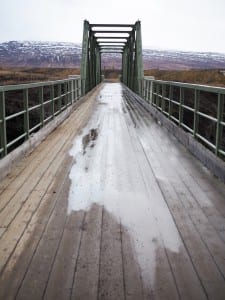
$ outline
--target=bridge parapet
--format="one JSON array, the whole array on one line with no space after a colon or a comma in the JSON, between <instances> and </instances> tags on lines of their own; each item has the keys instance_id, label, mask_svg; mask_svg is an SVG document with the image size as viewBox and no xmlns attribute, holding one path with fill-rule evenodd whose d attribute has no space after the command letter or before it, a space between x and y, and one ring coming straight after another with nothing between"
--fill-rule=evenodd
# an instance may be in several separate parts
<instances>
[{"instance_id":1,"label":"bridge parapet","mask_svg":"<svg viewBox=\"0 0 225 300\"><path fill-rule=\"evenodd\" d=\"M81 85L80 76L75 76L71 75L69 79L36 83L23 84L17 85L0 86L0 158L6 156L8 152L15 148L26 140L28 140L31 135L36 132L64 111L77 100L81 97Z\"/></svg>"},{"instance_id":2,"label":"bridge parapet","mask_svg":"<svg viewBox=\"0 0 225 300\"><path fill-rule=\"evenodd\" d=\"M156 80L152 78L145 77L143 81L142 97L149 103L164 115L174 122L180 127L193 135L193 137L205 145L218 156L225 159L225 100L225 88L176 82Z\"/></svg>"}]
</instances>

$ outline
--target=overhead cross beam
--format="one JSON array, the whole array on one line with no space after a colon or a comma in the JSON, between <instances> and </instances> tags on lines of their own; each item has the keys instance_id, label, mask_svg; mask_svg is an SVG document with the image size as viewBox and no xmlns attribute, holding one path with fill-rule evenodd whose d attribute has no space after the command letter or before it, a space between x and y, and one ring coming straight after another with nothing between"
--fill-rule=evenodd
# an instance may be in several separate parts
<instances>
[{"instance_id":1,"label":"overhead cross beam","mask_svg":"<svg viewBox=\"0 0 225 300\"><path fill-rule=\"evenodd\" d=\"M91 24L85 20L84 25L82 50L81 71L82 94L84 95L101 81L101 58L102 54L114 53L117 54L122 54L122 82L137 93L141 94L143 74L142 47L141 34L141 25L139 20L134 24Z\"/></svg>"}]
</instances>

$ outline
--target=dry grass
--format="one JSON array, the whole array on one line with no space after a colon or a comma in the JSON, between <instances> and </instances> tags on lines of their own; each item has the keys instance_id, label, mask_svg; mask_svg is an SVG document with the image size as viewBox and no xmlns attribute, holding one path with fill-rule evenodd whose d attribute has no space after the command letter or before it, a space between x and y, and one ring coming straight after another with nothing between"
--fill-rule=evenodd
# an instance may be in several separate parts
<instances>
[{"instance_id":1,"label":"dry grass","mask_svg":"<svg viewBox=\"0 0 225 300\"><path fill-rule=\"evenodd\" d=\"M81 74L79 69L69 68L0 68L0 85L8 85L26 83L35 82L64 79L68 77L68 75L77 75Z\"/></svg>"},{"instance_id":2,"label":"dry grass","mask_svg":"<svg viewBox=\"0 0 225 300\"><path fill-rule=\"evenodd\" d=\"M151 70L145 70L145 76L154 76L157 80L173 81L191 83L207 85L223 87L225 87L225 77L223 73L219 70L182 70L184 71L176 70L163 70L153 69Z\"/></svg>"}]
</instances>

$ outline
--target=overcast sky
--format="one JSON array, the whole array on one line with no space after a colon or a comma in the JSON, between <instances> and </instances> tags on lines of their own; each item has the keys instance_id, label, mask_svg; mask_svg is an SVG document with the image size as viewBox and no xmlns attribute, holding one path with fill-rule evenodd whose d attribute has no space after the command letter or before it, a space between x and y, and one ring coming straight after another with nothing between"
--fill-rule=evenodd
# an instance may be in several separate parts
<instances>
[{"instance_id":1,"label":"overcast sky","mask_svg":"<svg viewBox=\"0 0 225 300\"><path fill-rule=\"evenodd\" d=\"M81 43L82 39L83 24L83 20L86 19L91 23L135 23L139 18L142 26L142 35L143 47L154 48L199 51L221 52L225 54L225 0L111 0L13 0L0 0L0 41L20 40L59 41Z\"/></svg>"}]
</instances>

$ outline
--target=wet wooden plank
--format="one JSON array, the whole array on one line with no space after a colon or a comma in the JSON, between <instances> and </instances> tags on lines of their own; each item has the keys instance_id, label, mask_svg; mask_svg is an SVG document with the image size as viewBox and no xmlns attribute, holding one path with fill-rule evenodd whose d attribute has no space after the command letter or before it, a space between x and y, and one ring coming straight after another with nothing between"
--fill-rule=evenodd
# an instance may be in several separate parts
<instances>
[{"instance_id":1,"label":"wet wooden plank","mask_svg":"<svg viewBox=\"0 0 225 300\"><path fill-rule=\"evenodd\" d=\"M141 270L139 265L137 256L135 252L135 248L130 236L128 230L122 226L121 227L122 250L123 269L124 275L124 287L125 299L129 300L144 299L144 294L143 287Z\"/></svg>"},{"instance_id":2,"label":"wet wooden plank","mask_svg":"<svg viewBox=\"0 0 225 300\"><path fill-rule=\"evenodd\" d=\"M78 212L71 212L64 230L63 235L52 270L50 276L47 288L43 299L60 299L58 300L65 299L63 300L70 299L73 285L74 274L79 250L82 229L82 225L84 220L84 211Z\"/></svg>"},{"instance_id":3,"label":"wet wooden plank","mask_svg":"<svg viewBox=\"0 0 225 300\"><path fill-rule=\"evenodd\" d=\"M168 260L171 267L171 271L174 277L175 282L180 295L185 299L205 299L206 297L203 290L197 274L185 246L184 241L181 235L181 241L179 251L179 253L174 252L166 249ZM160 157L161 149L156 146L155 147L156 137L152 138L152 137L148 135L149 127L145 135L138 133L138 127L143 128L143 125L137 121L137 126L132 130L130 126L130 133L132 137L132 141L137 141L136 143L134 142L134 146L136 146L139 152L144 151L144 155L139 155L139 165L141 166L143 174L143 178L146 180L146 184L149 188L149 195L153 195L161 192L157 191L158 188L158 184L156 178L160 176L158 175L157 170L159 173L161 178L165 178L166 181L166 176L163 170L164 169L160 169L159 159L155 157L150 159L147 159L150 154L156 153ZM155 216L159 221L159 226L163 219L163 215L157 214ZM162 202L166 200L167 193L163 193L164 199ZM178 226L176 222L177 228L180 236L180 231ZM151 147L151 144L154 144L154 151ZM162 233L166 228L162 229ZM168 296L172 293L168 292ZM157 199L155 195L154 199ZM155 179L155 174L157 175ZM162 272L157 272L160 274ZM163 213L163 210L160 212ZM166 242L165 245L166 248Z\"/></svg>"},{"instance_id":4,"label":"wet wooden plank","mask_svg":"<svg viewBox=\"0 0 225 300\"><path fill-rule=\"evenodd\" d=\"M99 284L98 299L110 300L117 299L125 299L124 290L124 281L123 268L122 251L121 228L120 221L115 218L112 214L105 209L103 209L102 225L101 248L100 267Z\"/></svg>"},{"instance_id":5,"label":"wet wooden plank","mask_svg":"<svg viewBox=\"0 0 225 300\"><path fill-rule=\"evenodd\" d=\"M225 256L224 251L224 232L225 220L223 217L214 205L214 201L212 201L208 198L208 194L199 186L195 179L196 178L200 177L200 173L193 178L181 164L177 164L178 161L176 157L173 153L170 154L170 158L168 161L167 157L154 150L155 151L149 151L149 161L157 161L161 162L161 175L166 169L166 177L170 181L183 204L184 209L186 209L195 227L199 233L202 239L216 263L220 271L224 275L224 260ZM160 148L160 141L162 144L162 140L157 138L154 129L154 145L157 144ZM168 148L171 150L175 146L177 150L177 142ZM225 202L220 204L220 209L225 208ZM191 166L196 159L192 156ZM182 146L180 151L184 151ZM158 171L158 176L160 179L160 175ZM165 135L165 139L169 139ZM205 177L205 182L208 180ZM154 152L157 155L153 155Z\"/></svg>"},{"instance_id":6,"label":"wet wooden plank","mask_svg":"<svg viewBox=\"0 0 225 300\"><path fill-rule=\"evenodd\" d=\"M151 283L148 285L152 287L150 293L144 285L143 289L144 293L144 298L154 297L154 299L179 299L179 290L177 287L177 278L174 277L174 271L171 267L171 258L173 254L169 249L165 249L167 245L163 231L167 227L161 225L163 219L165 218L171 223L165 226L171 226L171 242L174 234L175 244L177 237L182 248L182 241L179 237L179 234L175 225L170 217L162 194L158 186L148 162L146 159L146 155L143 151L143 148L140 143L136 131L136 127L130 126L128 128L134 150L136 153L138 164L141 170L143 180L149 196L149 201L154 202L152 213L156 228L155 236L152 241L155 245L153 248L153 253L149 253L149 256L156 256L155 261L155 265L156 271ZM181 263L176 268L180 270L185 265L186 270L190 270L190 279L188 275L185 282L191 279L191 275L194 273L190 263L186 263L187 255L182 254L180 259ZM129 116L127 116L127 122L129 122ZM138 120L136 120L136 125L138 125ZM151 231L155 230L152 226ZM194 277L193 281L195 281Z\"/></svg>"},{"instance_id":7,"label":"wet wooden plank","mask_svg":"<svg viewBox=\"0 0 225 300\"><path fill-rule=\"evenodd\" d=\"M147 137L141 137L141 142L159 184L163 192L166 201L174 218L183 240L186 248L202 285L202 287L206 294L212 297L217 293L217 298L222 299L224 292L225 285L224 284L224 279L215 263L214 258L211 254L206 244L202 241L201 236L198 231L192 220L193 215L189 214L190 210L193 209L193 205L185 208L188 204L190 198L186 199L186 203L182 202L180 198L182 197L191 197L184 183L180 179L176 173L183 172L179 165L179 161L175 155L174 160L172 157L172 152L169 159L164 155L163 151L159 151L161 141L168 139L166 135L163 137L158 138L155 130L151 130ZM222 259L224 246L220 243L222 242L217 239L215 244L215 236L211 235L209 241L213 244L219 246L215 249L219 250L220 259ZM196 218L203 218L203 217L198 210ZM207 222L207 227L203 226L202 230L209 228L209 224ZM177 266L175 264L174 273L178 270ZM180 189L182 191L180 194L175 192ZM184 290L184 293L181 293L182 297L186 294ZM147 145L146 138L150 141ZM196 296L198 300L200 296ZM171 147L167 150L170 151ZM157 161L157 163L151 163ZM181 280L182 285L183 280Z\"/></svg>"},{"instance_id":8,"label":"wet wooden plank","mask_svg":"<svg viewBox=\"0 0 225 300\"><path fill-rule=\"evenodd\" d=\"M213 259L205 245L202 241L199 235L190 219L190 218L181 205L178 204L180 200L171 187L161 182L160 185L164 193L172 214L173 215L182 237L194 267L197 273L202 285L202 287L208 297L212 298L216 295L216 299L222 299L225 292L225 287L224 280L215 264Z\"/></svg>"},{"instance_id":9,"label":"wet wooden plank","mask_svg":"<svg viewBox=\"0 0 225 300\"><path fill-rule=\"evenodd\" d=\"M82 299L93 300L98 298L99 271L100 253L101 234L102 218L102 207L97 205L93 204L86 214L82 228L82 236L81 241L75 274L72 293L72 299Z\"/></svg>"}]
</instances>

